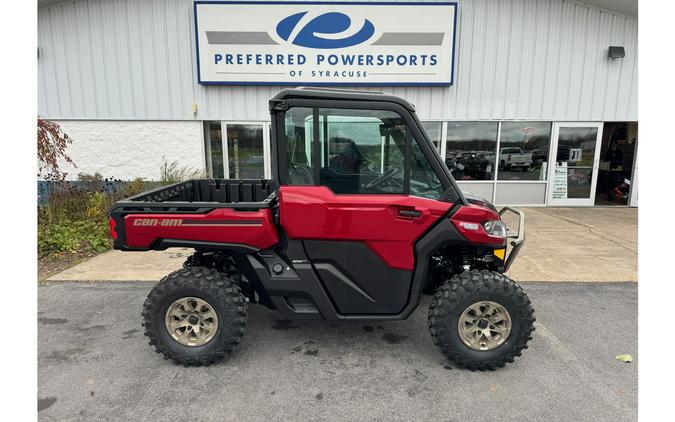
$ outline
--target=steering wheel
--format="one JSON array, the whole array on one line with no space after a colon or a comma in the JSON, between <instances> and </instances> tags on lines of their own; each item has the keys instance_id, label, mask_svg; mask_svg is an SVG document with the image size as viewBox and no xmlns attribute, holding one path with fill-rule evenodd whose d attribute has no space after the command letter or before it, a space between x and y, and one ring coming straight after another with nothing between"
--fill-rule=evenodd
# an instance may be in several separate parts
<instances>
[{"instance_id":1,"label":"steering wheel","mask_svg":"<svg viewBox=\"0 0 675 422\"><path fill-rule=\"evenodd\" d=\"M371 189L382 184L391 179L399 173L404 170L401 168L395 167L386 171L386 172L372 180L363 187L366 189Z\"/></svg>"}]
</instances>

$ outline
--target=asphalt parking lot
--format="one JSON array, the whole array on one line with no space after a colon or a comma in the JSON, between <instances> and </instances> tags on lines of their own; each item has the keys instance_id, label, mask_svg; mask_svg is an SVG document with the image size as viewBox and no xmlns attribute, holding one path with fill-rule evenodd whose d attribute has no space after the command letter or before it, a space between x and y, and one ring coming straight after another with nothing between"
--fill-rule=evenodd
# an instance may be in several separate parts
<instances>
[{"instance_id":1,"label":"asphalt parking lot","mask_svg":"<svg viewBox=\"0 0 675 422\"><path fill-rule=\"evenodd\" d=\"M428 297L410 319L400 322L371 323L293 322L280 320L275 312L259 307L250 307L247 333L237 351L224 363L204 368L183 368L165 360L148 345L140 324L140 307L153 282L88 283L64 282L38 287L38 414L40 420L205 420L234 421L263 420L414 421L426 420L443 421L490 420L624 421L637 419L638 344L637 339L637 283L523 283L535 307L538 327L527 351L515 363L493 372L475 372L459 369L443 358L430 339L426 318ZM614 357L621 352L634 355L633 363L618 363Z\"/></svg>"}]
</instances>

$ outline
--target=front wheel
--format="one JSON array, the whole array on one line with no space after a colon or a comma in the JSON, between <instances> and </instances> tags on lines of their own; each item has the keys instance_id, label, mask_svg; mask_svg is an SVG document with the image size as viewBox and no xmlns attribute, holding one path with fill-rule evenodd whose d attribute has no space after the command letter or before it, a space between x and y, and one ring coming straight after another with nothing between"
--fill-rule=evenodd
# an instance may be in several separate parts
<instances>
[{"instance_id":1,"label":"front wheel","mask_svg":"<svg viewBox=\"0 0 675 422\"><path fill-rule=\"evenodd\" d=\"M184 365L208 365L222 359L236 347L244 333L247 315L245 299L236 283L215 269L202 267L189 267L175 271L160 281L149 294L143 306L143 326L152 346L166 358Z\"/></svg>"},{"instance_id":2,"label":"front wheel","mask_svg":"<svg viewBox=\"0 0 675 422\"><path fill-rule=\"evenodd\" d=\"M534 312L529 299L521 287L508 277L496 272L471 270L456 275L442 285L433 297L428 316L429 327L433 341L445 355L457 364L471 370L492 370L514 360L525 349L534 329Z\"/></svg>"}]
</instances>

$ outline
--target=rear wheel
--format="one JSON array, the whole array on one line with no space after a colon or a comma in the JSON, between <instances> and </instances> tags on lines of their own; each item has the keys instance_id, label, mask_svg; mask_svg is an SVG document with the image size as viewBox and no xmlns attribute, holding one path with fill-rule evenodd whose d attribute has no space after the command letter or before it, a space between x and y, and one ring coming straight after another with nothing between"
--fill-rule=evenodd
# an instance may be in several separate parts
<instances>
[{"instance_id":1,"label":"rear wheel","mask_svg":"<svg viewBox=\"0 0 675 422\"><path fill-rule=\"evenodd\" d=\"M525 349L534 329L534 311L526 294L513 280L497 272L472 270L454 276L443 284L433 297L428 316L430 329L433 340L445 355L459 365L471 370L492 370L514 360Z\"/></svg>"},{"instance_id":2,"label":"rear wheel","mask_svg":"<svg viewBox=\"0 0 675 422\"><path fill-rule=\"evenodd\" d=\"M144 304L142 314L145 333L150 339L150 345L154 346L158 353L162 353L165 357L183 365L208 365L224 358L236 347L244 333L247 315L245 300L237 284L215 269L202 267L188 267L172 273L160 281L149 294Z\"/></svg>"}]
</instances>

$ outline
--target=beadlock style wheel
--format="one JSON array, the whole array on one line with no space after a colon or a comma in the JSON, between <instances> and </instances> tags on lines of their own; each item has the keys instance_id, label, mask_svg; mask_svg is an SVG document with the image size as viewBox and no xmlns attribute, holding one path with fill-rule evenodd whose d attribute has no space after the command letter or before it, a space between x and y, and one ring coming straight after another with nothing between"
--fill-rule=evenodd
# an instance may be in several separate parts
<instances>
[{"instance_id":1,"label":"beadlock style wheel","mask_svg":"<svg viewBox=\"0 0 675 422\"><path fill-rule=\"evenodd\" d=\"M469 270L452 276L441 285L434 295L429 310L428 321L432 339L445 355L457 365L472 370L493 370L513 361L528 347L534 327L535 318L531 302L521 287L507 276L501 273L485 270Z\"/></svg>"},{"instance_id":2,"label":"beadlock style wheel","mask_svg":"<svg viewBox=\"0 0 675 422\"><path fill-rule=\"evenodd\" d=\"M216 313L212 306L204 300L196 297L183 297L172 303L167 310L165 317L165 325L167 330L174 340L185 346L201 346L212 340L218 328L218 318Z\"/></svg>"},{"instance_id":3,"label":"beadlock style wheel","mask_svg":"<svg viewBox=\"0 0 675 422\"><path fill-rule=\"evenodd\" d=\"M458 324L459 335L464 344L474 350L485 351L493 350L503 344L510 335L512 323L511 318L507 310L502 306L495 302L489 301L482 301L473 304L466 308L459 319Z\"/></svg>"}]
</instances>

